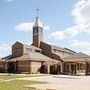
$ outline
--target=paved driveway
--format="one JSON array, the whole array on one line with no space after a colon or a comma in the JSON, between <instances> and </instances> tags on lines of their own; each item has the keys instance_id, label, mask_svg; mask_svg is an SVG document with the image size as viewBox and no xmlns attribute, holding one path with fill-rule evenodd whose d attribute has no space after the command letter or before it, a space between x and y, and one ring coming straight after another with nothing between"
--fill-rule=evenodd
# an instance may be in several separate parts
<instances>
[{"instance_id":1,"label":"paved driveway","mask_svg":"<svg viewBox=\"0 0 90 90\"><path fill-rule=\"evenodd\" d=\"M90 76L75 76L61 75L52 75L48 76L45 76L35 77L21 78L19 79L25 80L29 80L38 81L42 81L56 85L60 86L62 89L60 90L81 90L79 89L84 90L90 90Z\"/></svg>"}]
</instances>

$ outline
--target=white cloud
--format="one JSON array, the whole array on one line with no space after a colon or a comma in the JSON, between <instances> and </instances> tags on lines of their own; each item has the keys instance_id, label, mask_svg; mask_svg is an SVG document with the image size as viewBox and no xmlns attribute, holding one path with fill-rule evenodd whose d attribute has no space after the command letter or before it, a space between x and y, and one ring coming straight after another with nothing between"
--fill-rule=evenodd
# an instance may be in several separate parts
<instances>
[{"instance_id":1,"label":"white cloud","mask_svg":"<svg viewBox=\"0 0 90 90\"><path fill-rule=\"evenodd\" d=\"M14 0L5 0L8 2L12 2Z\"/></svg>"},{"instance_id":2,"label":"white cloud","mask_svg":"<svg viewBox=\"0 0 90 90\"><path fill-rule=\"evenodd\" d=\"M72 27L69 27L64 30L62 30L51 33L50 37L54 37L56 39L63 39L72 38L80 34L81 33L90 33L90 0L79 0L74 6L73 10L72 10L71 14L74 18L74 22L73 20L74 24Z\"/></svg>"},{"instance_id":3,"label":"white cloud","mask_svg":"<svg viewBox=\"0 0 90 90\"><path fill-rule=\"evenodd\" d=\"M10 53L11 49L10 50L11 47L10 46L6 44L2 44L1 46L0 44L0 57L6 56Z\"/></svg>"},{"instance_id":4,"label":"white cloud","mask_svg":"<svg viewBox=\"0 0 90 90\"><path fill-rule=\"evenodd\" d=\"M27 32L32 31L33 23L34 22L29 23L31 22L23 22L25 23L21 23L15 26L15 30L20 31L22 31Z\"/></svg>"},{"instance_id":5,"label":"white cloud","mask_svg":"<svg viewBox=\"0 0 90 90\"><path fill-rule=\"evenodd\" d=\"M32 31L32 30L34 23L32 22L23 22L21 23L17 25L16 25L14 29L18 31L22 31L27 32ZM48 25L46 25L42 27L46 30L49 30L50 28L50 26Z\"/></svg>"},{"instance_id":6,"label":"white cloud","mask_svg":"<svg viewBox=\"0 0 90 90\"><path fill-rule=\"evenodd\" d=\"M90 6L90 0L81 0L77 2L74 6L74 8L71 13L74 17L76 25L77 24L85 24L90 23L90 17L89 19L90 13L90 8L89 10Z\"/></svg>"},{"instance_id":7,"label":"white cloud","mask_svg":"<svg viewBox=\"0 0 90 90\"><path fill-rule=\"evenodd\" d=\"M74 22L76 27L78 26L77 30L81 33L83 32L88 33L90 33L90 0L82 0L78 1L75 5L74 8L71 13L74 18Z\"/></svg>"},{"instance_id":8,"label":"white cloud","mask_svg":"<svg viewBox=\"0 0 90 90\"><path fill-rule=\"evenodd\" d=\"M45 25L44 28L44 30L50 30L50 26L49 25Z\"/></svg>"},{"instance_id":9,"label":"white cloud","mask_svg":"<svg viewBox=\"0 0 90 90\"><path fill-rule=\"evenodd\" d=\"M90 42L88 41L83 41L73 40L73 42L69 45L69 49L70 48L74 50L86 53L90 55Z\"/></svg>"},{"instance_id":10,"label":"white cloud","mask_svg":"<svg viewBox=\"0 0 90 90\"><path fill-rule=\"evenodd\" d=\"M68 38L72 38L78 34L80 32L77 31L77 27L74 27L73 26L74 30L71 28L73 27L69 28L65 29L67 30L62 31L58 31L51 33L50 37L53 37L54 39L58 39L62 40Z\"/></svg>"}]
</instances>

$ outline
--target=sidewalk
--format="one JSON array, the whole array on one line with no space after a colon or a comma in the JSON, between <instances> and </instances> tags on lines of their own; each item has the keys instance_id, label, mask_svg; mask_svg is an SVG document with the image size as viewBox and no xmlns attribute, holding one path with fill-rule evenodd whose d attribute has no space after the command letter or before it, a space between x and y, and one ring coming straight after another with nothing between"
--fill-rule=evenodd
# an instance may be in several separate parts
<instances>
[{"instance_id":1,"label":"sidewalk","mask_svg":"<svg viewBox=\"0 0 90 90\"><path fill-rule=\"evenodd\" d=\"M30 90L32 88L36 89L37 90L90 90L90 87L82 86L77 86L79 87L75 86L73 86L69 85L71 86L65 85L61 86L63 85L53 84L35 84L33 85L28 85L24 86L24 88Z\"/></svg>"},{"instance_id":2,"label":"sidewalk","mask_svg":"<svg viewBox=\"0 0 90 90\"><path fill-rule=\"evenodd\" d=\"M36 77L22 78L18 78L21 80L25 80L38 81L47 82L49 84L53 84L55 87L59 87L60 89L58 90L90 90L90 76L75 76L61 75L51 75L53 76L48 76ZM38 85L37 86L38 88Z\"/></svg>"}]
</instances>

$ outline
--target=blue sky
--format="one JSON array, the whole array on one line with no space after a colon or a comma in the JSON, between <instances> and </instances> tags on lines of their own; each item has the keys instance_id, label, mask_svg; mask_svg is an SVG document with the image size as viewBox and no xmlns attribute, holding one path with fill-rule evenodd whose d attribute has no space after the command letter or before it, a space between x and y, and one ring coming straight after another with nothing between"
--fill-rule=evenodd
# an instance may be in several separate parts
<instances>
[{"instance_id":1,"label":"blue sky","mask_svg":"<svg viewBox=\"0 0 90 90\"><path fill-rule=\"evenodd\" d=\"M38 8L40 9L40 13L39 14L44 27L44 41L48 43L56 45L62 47L66 47L74 50L80 52L82 52L90 54L90 13L89 9L90 5L90 1L88 0L0 0L0 36L0 56L4 56L10 54L11 52L11 45L17 41L19 41L26 44L30 44L32 41L32 27L33 23L35 20L36 13L36 9Z\"/></svg>"}]
</instances>

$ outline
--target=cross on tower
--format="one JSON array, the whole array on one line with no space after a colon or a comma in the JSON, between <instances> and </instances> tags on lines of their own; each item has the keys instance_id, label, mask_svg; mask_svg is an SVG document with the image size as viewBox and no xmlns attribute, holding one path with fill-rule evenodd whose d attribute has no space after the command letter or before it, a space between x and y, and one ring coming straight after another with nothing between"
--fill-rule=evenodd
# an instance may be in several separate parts
<instances>
[{"instance_id":1,"label":"cross on tower","mask_svg":"<svg viewBox=\"0 0 90 90\"><path fill-rule=\"evenodd\" d=\"M37 13L37 17L39 14L40 9L36 9Z\"/></svg>"},{"instance_id":2,"label":"cross on tower","mask_svg":"<svg viewBox=\"0 0 90 90\"><path fill-rule=\"evenodd\" d=\"M38 14L39 14L39 9L36 9L37 14L35 22L33 28L33 45L37 46L35 47L40 47L40 42L43 41L43 26L41 20L40 22L40 18Z\"/></svg>"}]
</instances>

